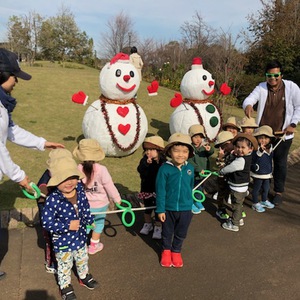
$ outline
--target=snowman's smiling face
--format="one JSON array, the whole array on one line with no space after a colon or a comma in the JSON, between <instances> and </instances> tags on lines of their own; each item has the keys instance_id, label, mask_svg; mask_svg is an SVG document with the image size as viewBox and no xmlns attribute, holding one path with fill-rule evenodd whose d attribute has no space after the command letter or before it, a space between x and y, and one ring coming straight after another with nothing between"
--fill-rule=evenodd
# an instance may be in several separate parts
<instances>
[{"instance_id":1,"label":"snowman's smiling face","mask_svg":"<svg viewBox=\"0 0 300 300\"><path fill-rule=\"evenodd\" d=\"M116 100L123 99L125 100L133 98L139 88L140 82L137 70L133 65L126 61L127 62L117 62L113 64L108 63L103 68L100 73L100 86L102 94L106 97L110 99Z\"/></svg>"},{"instance_id":2,"label":"snowman's smiling face","mask_svg":"<svg viewBox=\"0 0 300 300\"><path fill-rule=\"evenodd\" d=\"M182 80L180 89L183 96L188 99L195 100L204 100L214 93L214 88L215 82L210 73L204 69L200 68L198 69L193 69L187 72L184 76Z\"/></svg>"}]
</instances>

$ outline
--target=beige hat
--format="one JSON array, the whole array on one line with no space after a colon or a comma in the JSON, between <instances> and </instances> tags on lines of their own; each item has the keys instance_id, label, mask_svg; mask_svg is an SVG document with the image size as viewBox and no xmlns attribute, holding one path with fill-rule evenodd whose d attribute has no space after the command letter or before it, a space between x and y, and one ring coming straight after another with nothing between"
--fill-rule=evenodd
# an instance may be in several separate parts
<instances>
[{"instance_id":1,"label":"beige hat","mask_svg":"<svg viewBox=\"0 0 300 300\"><path fill-rule=\"evenodd\" d=\"M196 124L189 127L189 132L188 132L190 137L193 137L195 135L201 134L205 139L206 135L204 131L204 127L203 126L199 124Z\"/></svg>"},{"instance_id":2,"label":"beige hat","mask_svg":"<svg viewBox=\"0 0 300 300\"><path fill-rule=\"evenodd\" d=\"M233 136L232 132L226 131L221 131L217 136L217 138L215 142L215 148L219 148L221 144L225 143L225 142L233 140L234 136Z\"/></svg>"},{"instance_id":3,"label":"beige hat","mask_svg":"<svg viewBox=\"0 0 300 300\"><path fill-rule=\"evenodd\" d=\"M258 143L256 139L253 135L244 133L238 133L234 138L232 141L232 144L236 144L235 143L238 138L244 138L248 139L252 144L255 151L256 150L258 149Z\"/></svg>"},{"instance_id":4,"label":"beige hat","mask_svg":"<svg viewBox=\"0 0 300 300\"><path fill-rule=\"evenodd\" d=\"M265 135L271 138L275 138L274 134L273 136L273 131L271 127L267 125L264 125L262 126L257 129L256 130L253 134L253 136L258 137L256 136Z\"/></svg>"},{"instance_id":5,"label":"beige hat","mask_svg":"<svg viewBox=\"0 0 300 300\"><path fill-rule=\"evenodd\" d=\"M53 164L56 159L66 157L73 158L72 155L72 154L69 150L62 148L56 148L58 149L54 149L49 152L49 158L46 162L49 168L50 168L52 164Z\"/></svg>"},{"instance_id":6,"label":"beige hat","mask_svg":"<svg viewBox=\"0 0 300 300\"><path fill-rule=\"evenodd\" d=\"M244 117L241 122L240 127L244 128L243 127L257 128L259 127L257 123L256 125L255 119L251 117L250 118L246 117Z\"/></svg>"},{"instance_id":7,"label":"beige hat","mask_svg":"<svg viewBox=\"0 0 300 300\"><path fill-rule=\"evenodd\" d=\"M83 173L78 170L77 165L74 159L72 158L67 157L63 157L61 158L57 158L54 163L53 163L49 169L51 174L51 177L47 185L48 187L53 186L57 186L68 178L74 176L78 176L79 180L85 177Z\"/></svg>"},{"instance_id":8,"label":"beige hat","mask_svg":"<svg viewBox=\"0 0 300 300\"><path fill-rule=\"evenodd\" d=\"M226 123L222 125L222 129L225 130L227 130L225 129L229 126L236 128L239 132L240 130L240 129L238 125L237 126L236 118L234 117L230 117L228 118Z\"/></svg>"},{"instance_id":9,"label":"beige hat","mask_svg":"<svg viewBox=\"0 0 300 300\"><path fill-rule=\"evenodd\" d=\"M188 147L189 149L189 158L193 157L194 155L194 149L191 143L191 139L189 135L180 133L175 133L171 135L168 140L168 144L166 146L164 151L166 155L166 156L170 156L169 153L168 154L170 148L174 145L184 145Z\"/></svg>"},{"instance_id":10,"label":"beige hat","mask_svg":"<svg viewBox=\"0 0 300 300\"><path fill-rule=\"evenodd\" d=\"M152 149L163 150L164 148L164 143L163 139L159 136L153 136L145 138L144 142L143 142L142 146L144 150L148 149Z\"/></svg>"},{"instance_id":11,"label":"beige hat","mask_svg":"<svg viewBox=\"0 0 300 300\"><path fill-rule=\"evenodd\" d=\"M92 139L82 139L74 150L73 153L74 157L75 157L81 161L100 161L104 159L105 158L105 154L99 143L96 140Z\"/></svg>"}]
</instances>

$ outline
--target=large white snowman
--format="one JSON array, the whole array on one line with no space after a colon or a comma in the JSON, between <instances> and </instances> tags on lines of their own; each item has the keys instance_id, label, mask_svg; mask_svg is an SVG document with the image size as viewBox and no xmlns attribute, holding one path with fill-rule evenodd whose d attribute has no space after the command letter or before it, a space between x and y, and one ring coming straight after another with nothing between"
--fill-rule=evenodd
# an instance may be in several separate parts
<instances>
[{"instance_id":1,"label":"large white snowman","mask_svg":"<svg viewBox=\"0 0 300 300\"><path fill-rule=\"evenodd\" d=\"M85 138L89 138L96 139L100 144L107 156L121 157L129 155L135 151L142 143L148 131L148 124L146 116L142 108L136 103L135 96L138 90L140 84L140 80L137 69L129 62L129 56L123 53L118 53L111 61L104 66L100 73L99 79L100 83L100 88L102 93L99 100L94 101L89 107L86 112L83 119L82 127Z\"/></svg>"},{"instance_id":2,"label":"large white snowman","mask_svg":"<svg viewBox=\"0 0 300 300\"><path fill-rule=\"evenodd\" d=\"M203 125L207 138L211 142L215 140L221 128L221 115L219 110L209 98L214 92L215 82L210 73L206 70L203 67L201 58L193 58L193 62L191 68L184 76L181 82L180 88L181 94L177 94L176 97L171 100L171 106L177 107L170 117L169 127L171 135L172 133L179 132L187 134L190 126L195 124L199 124ZM181 104L177 106L180 102ZM177 104L173 104L177 102Z\"/></svg>"}]
</instances>

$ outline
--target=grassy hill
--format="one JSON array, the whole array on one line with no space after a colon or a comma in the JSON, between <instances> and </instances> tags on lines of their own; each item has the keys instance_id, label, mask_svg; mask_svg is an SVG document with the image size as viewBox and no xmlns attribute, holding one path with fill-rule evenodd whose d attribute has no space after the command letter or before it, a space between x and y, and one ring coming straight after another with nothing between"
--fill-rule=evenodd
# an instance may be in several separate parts
<instances>
[{"instance_id":1,"label":"grassy hill","mask_svg":"<svg viewBox=\"0 0 300 300\"><path fill-rule=\"evenodd\" d=\"M22 64L22 69L32 75L32 79L28 81L20 80L12 94L17 99L18 104L13 114L13 119L15 123L29 131L50 141L60 142L64 144L66 148L72 151L77 144L78 139L82 138L82 120L87 107L72 103L71 98L74 93L83 90L89 97L89 105L100 96L99 79L99 71L94 69L73 64L68 64L63 68L58 63L38 62L35 66L31 67ZM169 119L173 110L169 105L169 101L174 95L174 91L160 87L157 96L149 98L146 87L150 83L142 82L138 92L138 103L144 110L148 119L149 133L159 134L166 142L169 136ZM108 169L120 193L125 194L139 191L140 181L136 168L142 156L141 146L136 152L129 156L121 158L105 158L102 162ZM36 151L17 146L9 142L7 144L12 158L27 174L33 182L37 182L45 169L49 151ZM0 185L0 210L25 207L31 207L36 205L35 201L26 199L23 195L18 185L5 177ZM242 109L231 107L226 107L226 111L223 111L223 119L227 119L229 115L235 115L240 119L244 115ZM299 146L298 140L293 144L293 149Z\"/></svg>"}]
</instances>

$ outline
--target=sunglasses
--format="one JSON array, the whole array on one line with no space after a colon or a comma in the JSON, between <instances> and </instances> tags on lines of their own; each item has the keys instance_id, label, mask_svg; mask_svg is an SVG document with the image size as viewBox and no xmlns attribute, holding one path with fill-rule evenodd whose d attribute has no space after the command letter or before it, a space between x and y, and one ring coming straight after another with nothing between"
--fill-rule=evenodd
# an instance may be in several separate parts
<instances>
[{"instance_id":1,"label":"sunglasses","mask_svg":"<svg viewBox=\"0 0 300 300\"><path fill-rule=\"evenodd\" d=\"M273 77L278 78L281 74L281 72L277 72L279 73L267 73L265 74L267 78L272 78Z\"/></svg>"}]
</instances>

